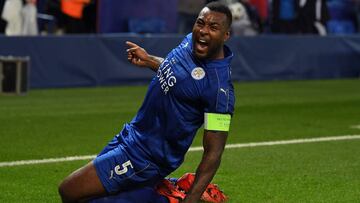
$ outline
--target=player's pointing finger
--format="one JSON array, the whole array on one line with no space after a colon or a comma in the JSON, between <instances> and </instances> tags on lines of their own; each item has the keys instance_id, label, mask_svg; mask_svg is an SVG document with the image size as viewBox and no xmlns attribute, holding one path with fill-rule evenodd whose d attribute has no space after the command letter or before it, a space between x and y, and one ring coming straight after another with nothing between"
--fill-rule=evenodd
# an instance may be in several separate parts
<instances>
[{"instance_id":1,"label":"player's pointing finger","mask_svg":"<svg viewBox=\"0 0 360 203\"><path fill-rule=\"evenodd\" d=\"M126 41L126 43L129 47L134 48L134 47L138 47L138 45L132 42L128 41Z\"/></svg>"}]
</instances>

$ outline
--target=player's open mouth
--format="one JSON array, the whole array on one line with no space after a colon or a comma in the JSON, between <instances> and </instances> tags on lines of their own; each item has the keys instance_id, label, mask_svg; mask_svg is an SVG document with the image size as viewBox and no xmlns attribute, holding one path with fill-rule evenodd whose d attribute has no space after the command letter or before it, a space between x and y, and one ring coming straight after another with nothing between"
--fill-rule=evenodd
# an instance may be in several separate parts
<instances>
[{"instance_id":1,"label":"player's open mouth","mask_svg":"<svg viewBox=\"0 0 360 203\"><path fill-rule=\"evenodd\" d=\"M208 48L208 42L204 39L200 39L196 41L195 46L196 51L202 53L206 52Z\"/></svg>"}]
</instances>

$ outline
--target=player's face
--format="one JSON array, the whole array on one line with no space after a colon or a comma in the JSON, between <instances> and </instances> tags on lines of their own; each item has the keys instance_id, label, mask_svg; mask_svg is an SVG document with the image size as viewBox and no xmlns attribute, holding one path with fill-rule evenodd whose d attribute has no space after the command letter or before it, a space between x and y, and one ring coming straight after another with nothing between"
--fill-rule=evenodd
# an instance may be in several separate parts
<instances>
[{"instance_id":1,"label":"player's face","mask_svg":"<svg viewBox=\"0 0 360 203\"><path fill-rule=\"evenodd\" d=\"M212 12L209 8L205 7L200 13L195 23L192 31L193 35L192 42L193 40L193 52L197 58L202 59L219 59L223 57L223 46L225 41L229 38L230 34L229 29L226 23L226 15L222 13L213 11Z\"/></svg>"}]
</instances>

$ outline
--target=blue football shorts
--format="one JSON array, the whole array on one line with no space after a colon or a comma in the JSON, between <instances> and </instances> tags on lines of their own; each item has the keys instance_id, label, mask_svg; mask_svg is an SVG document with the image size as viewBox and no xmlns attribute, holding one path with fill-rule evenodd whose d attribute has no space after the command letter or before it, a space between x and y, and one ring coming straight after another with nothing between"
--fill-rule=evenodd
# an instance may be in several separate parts
<instances>
[{"instance_id":1,"label":"blue football shorts","mask_svg":"<svg viewBox=\"0 0 360 203\"><path fill-rule=\"evenodd\" d=\"M121 138L119 139L120 134L114 137L95 159L94 164L99 178L107 192L111 194L119 192L132 190L146 186L155 186L158 181L163 178L159 175L157 167L152 163L144 159L140 156L133 156L128 153L124 147L121 142Z\"/></svg>"}]
</instances>

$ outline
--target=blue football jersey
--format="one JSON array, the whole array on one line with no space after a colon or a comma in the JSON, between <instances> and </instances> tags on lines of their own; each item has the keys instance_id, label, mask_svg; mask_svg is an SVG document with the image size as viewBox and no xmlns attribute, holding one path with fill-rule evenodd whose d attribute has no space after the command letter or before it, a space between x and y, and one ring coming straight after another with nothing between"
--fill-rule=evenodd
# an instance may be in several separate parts
<instances>
[{"instance_id":1,"label":"blue football jersey","mask_svg":"<svg viewBox=\"0 0 360 203\"><path fill-rule=\"evenodd\" d=\"M130 123L125 125L126 136L123 136L123 141L130 156L137 157L142 156L158 166L161 175L166 176L180 166L183 161L185 154L189 148L197 131L202 125L204 121L204 113L215 113L232 114L234 110L234 95L233 86L231 82L231 75L230 64L233 54L227 46L224 47L225 53L225 59L217 60L202 61L195 58L192 52L192 34L188 34L180 45L170 52L160 66L155 76L150 83L148 90L143 103L137 114Z\"/></svg>"}]
</instances>

